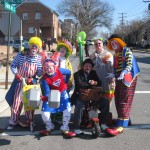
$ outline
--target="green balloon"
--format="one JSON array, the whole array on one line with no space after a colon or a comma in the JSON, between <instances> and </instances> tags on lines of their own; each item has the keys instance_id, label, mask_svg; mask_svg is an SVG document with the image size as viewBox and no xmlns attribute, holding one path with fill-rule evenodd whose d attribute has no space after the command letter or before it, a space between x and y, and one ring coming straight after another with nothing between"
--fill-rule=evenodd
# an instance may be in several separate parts
<instances>
[{"instance_id":1,"label":"green balloon","mask_svg":"<svg viewBox=\"0 0 150 150\"><path fill-rule=\"evenodd\" d=\"M81 41L81 44L84 45L85 45L86 42L85 41Z\"/></svg>"},{"instance_id":2,"label":"green balloon","mask_svg":"<svg viewBox=\"0 0 150 150\"><path fill-rule=\"evenodd\" d=\"M86 38L86 33L83 31L82 31L78 33L77 38L78 43L82 43Z\"/></svg>"}]
</instances>

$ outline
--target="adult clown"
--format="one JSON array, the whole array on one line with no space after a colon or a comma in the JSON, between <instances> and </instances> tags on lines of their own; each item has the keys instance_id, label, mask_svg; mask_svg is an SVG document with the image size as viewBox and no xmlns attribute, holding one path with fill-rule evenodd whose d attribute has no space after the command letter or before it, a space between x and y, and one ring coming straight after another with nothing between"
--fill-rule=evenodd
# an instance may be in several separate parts
<instances>
[{"instance_id":1,"label":"adult clown","mask_svg":"<svg viewBox=\"0 0 150 150\"><path fill-rule=\"evenodd\" d=\"M60 128L61 131L65 136L72 137L76 135L74 132L70 132L69 129L69 124L71 116L71 110L70 97L67 91L67 84L69 81L71 73L70 70L62 68L58 68L56 65L56 61L55 63L52 59L47 59L43 62L43 66L44 74L41 80L41 87L43 92L43 96L41 96L41 100L43 101L42 110L42 118L44 122L46 125L46 130L41 130L40 133L41 135L46 136L50 134L54 128L54 124L52 122L51 117L51 113L63 112L63 117L62 119L63 123L61 127ZM60 97L60 106L57 108L50 107L48 101L48 97L51 92L51 90L59 90L61 94ZM66 79L64 82L63 75L66 75Z\"/></svg>"},{"instance_id":2,"label":"adult clown","mask_svg":"<svg viewBox=\"0 0 150 150\"><path fill-rule=\"evenodd\" d=\"M40 77L42 75L42 71L41 56L38 55L38 53L42 45L42 42L40 38L36 37L31 37L29 41L29 45L30 49L25 51L25 50L19 52L16 56L12 62L10 67L12 72L15 76L14 82L16 82L16 88L14 88L10 91L9 92L15 93L13 98L13 102L11 106L11 116L9 120L9 124L7 128L9 130L13 129L14 127L17 123L21 125L22 127L26 127L29 126L29 123L32 119L33 121L34 110L29 111L31 110L25 112L27 119L27 121L21 121L20 118L20 114L22 110L23 105L22 98L20 92L21 91L23 86L22 82L23 78L29 79L27 81L27 82L31 82L31 78L34 78L36 75Z\"/></svg>"},{"instance_id":3,"label":"adult clown","mask_svg":"<svg viewBox=\"0 0 150 150\"><path fill-rule=\"evenodd\" d=\"M132 106L133 99L135 91L137 80L137 75L138 75L140 71L138 65L134 56L131 50L127 47L126 46L127 44L116 34L114 34L110 36L107 47L109 50L113 50L115 51L114 58L114 74L109 74L108 77L112 77L111 78L115 76L116 81L115 96L115 104L118 116L116 124L117 124L117 126L116 130L107 129L110 131L106 131L113 135L116 135L122 132L124 127L128 127L130 119L130 114Z\"/></svg>"}]
</instances>

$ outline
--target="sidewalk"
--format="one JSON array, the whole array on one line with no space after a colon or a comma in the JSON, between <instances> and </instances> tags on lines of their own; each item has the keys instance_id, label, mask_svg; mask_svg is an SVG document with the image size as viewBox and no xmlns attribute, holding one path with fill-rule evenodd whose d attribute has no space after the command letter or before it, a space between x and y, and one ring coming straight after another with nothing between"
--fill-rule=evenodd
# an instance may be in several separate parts
<instances>
[{"instance_id":1,"label":"sidewalk","mask_svg":"<svg viewBox=\"0 0 150 150\"><path fill-rule=\"evenodd\" d=\"M5 96L10 86L12 81L13 81L14 77L14 76L11 71L9 67L8 76L8 81L9 85L8 83L8 89L5 89L5 85L6 75L6 67L1 67L0 70L0 114L2 112L9 107L9 106L5 100Z\"/></svg>"}]
</instances>

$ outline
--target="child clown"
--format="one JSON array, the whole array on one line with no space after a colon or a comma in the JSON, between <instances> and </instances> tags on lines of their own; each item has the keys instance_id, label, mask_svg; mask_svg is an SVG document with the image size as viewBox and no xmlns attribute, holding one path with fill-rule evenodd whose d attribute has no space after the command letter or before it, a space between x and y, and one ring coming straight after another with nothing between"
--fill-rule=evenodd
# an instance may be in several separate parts
<instances>
[{"instance_id":1,"label":"child clown","mask_svg":"<svg viewBox=\"0 0 150 150\"><path fill-rule=\"evenodd\" d=\"M41 80L41 87L43 92L43 96L41 96L41 100L43 101L42 110L42 118L44 122L46 125L46 130L41 130L40 133L41 135L45 136L50 134L54 128L54 125L51 120L51 113L63 112L63 117L62 119L63 123L60 128L61 132L66 136L71 137L75 136L75 133L69 131L69 124L71 116L71 108L70 99L69 95L67 91L67 84L69 81L71 73L70 70L62 68L59 68L57 67L55 62L51 59L46 59L43 63L43 69L45 73L44 74ZM60 99L60 106L57 108L53 108L49 106L48 101L48 97L51 91L52 90L59 90L61 94ZM64 81L62 73L66 75L66 81Z\"/></svg>"},{"instance_id":2,"label":"child clown","mask_svg":"<svg viewBox=\"0 0 150 150\"><path fill-rule=\"evenodd\" d=\"M60 41L62 42L58 42L57 49L57 50L60 54L59 58L59 62L58 67L63 68L69 69L71 71L71 75L70 80L68 84L68 91L70 91L73 87L73 71L71 63L68 58L69 58L69 57L72 53L72 46L70 42L66 41ZM65 79L65 76L64 77Z\"/></svg>"}]
</instances>

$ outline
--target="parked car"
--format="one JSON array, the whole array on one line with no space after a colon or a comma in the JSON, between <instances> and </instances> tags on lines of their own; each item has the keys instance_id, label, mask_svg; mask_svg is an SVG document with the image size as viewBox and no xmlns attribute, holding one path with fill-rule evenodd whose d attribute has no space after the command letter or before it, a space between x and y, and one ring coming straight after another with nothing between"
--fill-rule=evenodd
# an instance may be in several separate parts
<instances>
[{"instance_id":1,"label":"parked car","mask_svg":"<svg viewBox=\"0 0 150 150\"><path fill-rule=\"evenodd\" d=\"M21 43L19 39L15 40L14 40L12 44L13 50L13 52L18 52L21 45ZM28 41L24 40L22 42L22 47L24 47L24 49L29 49L29 46Z\"/></svg>"}]
</instances>

